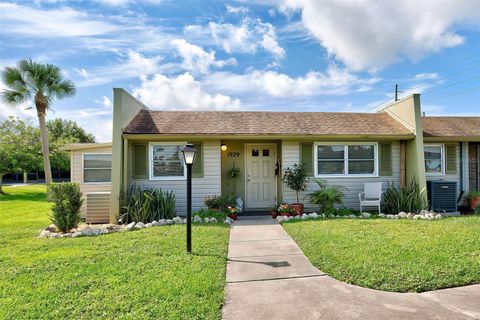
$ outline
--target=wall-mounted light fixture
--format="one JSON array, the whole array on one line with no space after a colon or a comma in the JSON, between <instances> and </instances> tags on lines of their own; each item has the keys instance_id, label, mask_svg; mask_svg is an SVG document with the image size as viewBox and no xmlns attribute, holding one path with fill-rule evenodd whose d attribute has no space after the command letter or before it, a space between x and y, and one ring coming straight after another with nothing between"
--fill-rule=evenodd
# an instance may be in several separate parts
<instances>
[{"instance_id":1,"label":"wall-mounted light fixture","mask_svg":"<svg viewBox=\"0 0 480 320\"><path fill-rule=\"evenodd\" d=\"M222 151L226 151L227 149L227 145L225 144L221 144L221 149Z\"/></svg>"}]
</instances>

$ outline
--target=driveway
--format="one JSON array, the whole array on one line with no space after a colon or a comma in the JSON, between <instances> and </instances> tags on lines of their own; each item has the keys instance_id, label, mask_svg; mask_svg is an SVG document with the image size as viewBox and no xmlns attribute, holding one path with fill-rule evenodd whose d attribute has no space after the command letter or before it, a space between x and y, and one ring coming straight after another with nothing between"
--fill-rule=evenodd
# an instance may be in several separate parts
<instances>
[{"instance_id":1,"label":"driveway","mask_svg":"<svg viewBox=\"0 0 480 320\"><path fill-rule=\"evenodd\" d=\"M413 319L480 319L480 285L471 286L421 293L395 293L379 291L346 284L329 277L311 265L299 247L277 222L269 217L245 217L238 220L231 228L227 270L226 300L223 310L223 318L227 320L242 319Z\"/></svg>"}]
</instances>

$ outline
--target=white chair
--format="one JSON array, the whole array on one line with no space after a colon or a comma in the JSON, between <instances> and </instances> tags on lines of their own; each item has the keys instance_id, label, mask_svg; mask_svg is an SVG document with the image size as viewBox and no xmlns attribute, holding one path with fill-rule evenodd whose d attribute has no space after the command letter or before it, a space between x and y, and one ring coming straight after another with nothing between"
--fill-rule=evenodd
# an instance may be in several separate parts
<instances>
[{"instance_id":1,"label":"white chair","mask_svg":"<svg viewBox=\"0 0 480 320\"><path fill-rule=\"evenodd\" d=\"M382 188L382 182L375 182L371 183L364 183L364 192L359 193L360 207L360 211L363 212L363 207L378 207L378 211L380 214L381 210Z\"/></svg>"}]
</instances>

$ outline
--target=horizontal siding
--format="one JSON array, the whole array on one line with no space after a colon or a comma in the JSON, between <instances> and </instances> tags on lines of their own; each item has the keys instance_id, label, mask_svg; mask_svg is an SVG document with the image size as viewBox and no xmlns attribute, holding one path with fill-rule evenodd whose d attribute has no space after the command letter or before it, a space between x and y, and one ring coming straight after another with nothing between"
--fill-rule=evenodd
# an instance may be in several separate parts
<instances>
[{"instance_id":1,"label":"horizontal siding","mask_svg":"<svg viewBox=\"0 0 480 320\"><path fill-rule=\"evenodd\" d=\"M459 196L461 188L460 181L460 148L458 142L456 145L456 161L457 169L456 174L447 174L443 175L431 176L427 175L426 178L427 181L440 181L438 180L455 181L457 184L457 194L456 192L457 197ZM464 151L464 160L466 156L467 158L468 156L468 149L466 154ZM449 145L453 142L448 142ZM437 142L433 143L431 144L436 144ZM466 170L465 167L464 165L464 170ZM464 150L465 152L465 147Z\"/></svg>"},{"instance_id":2,"label":"horizontal siding","mask_svg":"<svg viewBox=\"0 0 480 320\"><path fill-rule=\"evenodd\" d=\"M382 182L382 186L385 191L392 182L398 187L400 184L400 142L392 142L392 175L370 178L331 178L325 179L328 185L339 185L348 189L344 192L344 206L357 210L359 209L359 201L358 194L363 191L365 182ZM300 155L300 141L282 141L282 173L286 170L287 167L292 167L295 163L299 163ZM282 197L284 202L291 203L296 202L296 196L295 192L283 185ZM305 195L314 190L318 189L318 185L313 181L315 177L309 177L310 180L307 185L307 191L300 195L301 202ZM318 210L318 207L305 199L303 201L305 204L306 210Z\"/></svg>"},{"instance_id":3,"label":"horizontal siding","mask_svg":"<svg viewBox=\"0 0 480 320\"><path fill-rule=\"evenodd\" d=\"M103 147L101 148L96 148L77 150L73 150L71 153L71 182L80 183L80 189L83 195L85 200L85 194L95 192L111 192L111 184L83 184L83 165L82 161L84 153L106 153L111 152L111 147ZM81 209L82 218L86 218L86 200L84 202Z\"/></svg>"},{"instance_id":4,"label":"horizontal siding","mask_svg":"<svg viewBox=\"0 0 480 320\"><path fill-rule=\"evenodd\" d=\"M192 178L192 210L198 210L205 207L204 202L205 197L209 195L221 195L221 161L220 140L215 141L207 141L203 142L204 173L203 178ZM162 180L136 179L130 179L130 185L134 184L145 188L152 187L161 188L162 190L175 191L176 199L176 210L178 215L186 215L186 180Z\"/></svg>"}]
</instances>

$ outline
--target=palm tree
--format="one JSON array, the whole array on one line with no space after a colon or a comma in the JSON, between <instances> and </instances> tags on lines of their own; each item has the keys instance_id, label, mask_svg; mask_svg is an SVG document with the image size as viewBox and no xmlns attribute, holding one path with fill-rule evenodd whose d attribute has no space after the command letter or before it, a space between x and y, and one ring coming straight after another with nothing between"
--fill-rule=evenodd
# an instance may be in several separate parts
<instances>
[{"instance_id":1,"label":"palm tree","mask_svg":"<svg viewBox=\"0 0 480 320\"><path fill-rule=\"evenodd\" d=\"M2 79L7 88L2 91L1 95L4 102L11 105L18 105L33 100L36 108L40 126L42 150L44 161L45 179L48 186L52 181L52 176L49 155L49 151L48 134L45 119L47 110L51 110L51 104L54 100L74 95L76 91L74 83L68 79L64 79L61 73L61 69L57 66L50 64L43 64L35 62L30 59L25 59L19 61L15 67L6 67L2 73Z\"/></svg>"}]
</instances>

